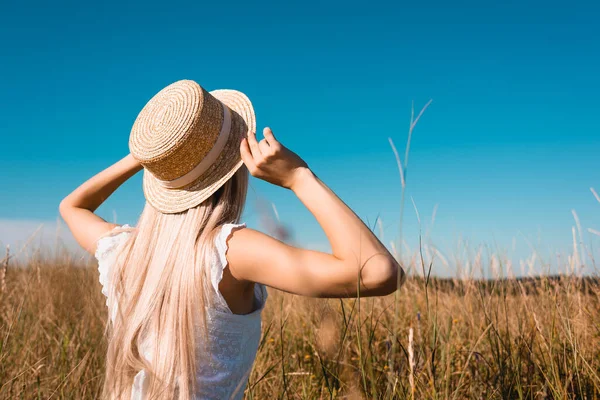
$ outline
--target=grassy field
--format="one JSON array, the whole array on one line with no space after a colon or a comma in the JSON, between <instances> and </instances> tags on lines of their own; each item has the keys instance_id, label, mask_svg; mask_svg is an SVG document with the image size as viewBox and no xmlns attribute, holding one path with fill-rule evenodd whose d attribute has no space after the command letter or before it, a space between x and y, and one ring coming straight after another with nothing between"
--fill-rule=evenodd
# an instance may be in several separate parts
<instances>
[{"instance_id":1,"label":"grassy field","mask_svg":"<svg viewBox=\"0 0 600 400\"><path fill-rule=\"evenodd\" d=\"M521 278L515 278L511 260L501 253L482 257L482 248L465 259L456 256L451 265L434 247L428 246L427 233L416 252L405 251L401 258L393 241L390 246L408 273L406 284L394 294L383 298L328 300L307 299L271 290L263 318L263 336L245 394L246 399L600 399L600 283L592 251L585 246L578 216L574 211L573 254L558 258L561 275L534 277L534 272L549 272L549 263L542 262L535 250L530 259L521 261ZM101 391L106 347L104 332L107 309L101 292L95 263L63 253L50 259L39 256L44 253L37 251L23 263L12 262L0 270L0 399L28 398L97 399ZM412 109L408 138L403 163L392 139L390 144L396 158L402 187L400 227L404 210L407 163L413 129L430 102L416 115ZM442 279L429 277L435 256L460 279ZM476 280L474 276L492 276L493 280ZM266 226L278 227L278 221L272 220ZM600 196L591 188L594 197L600 202ZM281 237L281 232L275 229L271 234ZM600 236L600 232L588 228L592 234Z\"/></svg>"},{"instance_id":2,"label":"grassy field","mask_svg":"<svg viewBox=\"0 0 600 400\"><path fill-rule=\"evenodd\" d=\"M246 393L246 399L288 398L293 399L353 399L432 398L447 399L576 398L595 399L600 397L600 327L599 280L568 277L518 280L510 279L492 281L423 279L413 275L397 294L377 299L314 300L271 291L267 307L263 315L263 338ZM24 265L12 264L0 278L0 399L65 398L69 399L98 398L102 384L105 343L103 336L106 308L94 264L84 260L74 261L64 254L58 261L33 257Z\"/></svg>"}]
</instances>

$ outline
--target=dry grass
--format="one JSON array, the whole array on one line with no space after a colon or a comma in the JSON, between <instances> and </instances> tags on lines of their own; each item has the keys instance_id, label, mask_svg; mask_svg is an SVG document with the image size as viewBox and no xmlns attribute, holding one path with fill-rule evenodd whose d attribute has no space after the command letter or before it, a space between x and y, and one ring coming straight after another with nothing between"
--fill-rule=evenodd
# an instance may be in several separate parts
<instances>
[{"instance_id":1,"label":"dry grass","mask_svg":"<svg viewBox=\"0 0 600 400\"><path fill-rule=\"evenodd\" d=\"M342 398L356 399L427 398L495 398L600 398L600 327L599 280L591 278L564 277L560 279L502 280L487 282L413 278L401 289L399 306L394 312L394 296L356 300L314 300L272 291L263 318L264 335L246 393L248 399L285 398L297 399ZM105 345L103 334L106 306L100 289L94 264L84 261L74 262L65 254L60 260L31 259L24 265L9 265L6 276L6 290L0 294L0 398L97 398L102 384ZM397 348L392 369L389 363L393 337ZM395 313L400 329L392 333Z\"/></svg>"},{"instance_id":2,"label":"dry grass","mask_svg":"<svg viewBox=\"0 0 600 400\"><path fill-rule=\"evenodd\" d=\"M426 236L416 253L404 252L403 265L410 274L406 284L394 295L383 298L332 300L305 299L272 290L263 317L263 336L246 391L246 399L465 399L561 399L565 398L600 399L600 280L595 276L581 277L582 270L596 270L593 253L583 245L582 231L577 214L573 212L577 230L573 226L573 250L560 267L564 276L515 279L511 262L502 254L492 254L484 261L481 248L465 260L456 257L452 264L461 279L448 280L429 278L434 258L449 268L449 263ZM98 398L102 385L105 350L103 334L106 315L105 299L101 293L95 264L82 260L75 262L67 253L47 261L34 252L34 257L22 265L14 264L0 272L0 398L66 398L71 399ZM397 161L402 188L399 241L390 245L395 254L402 240L402 225L408 158L412 133L429 102L416 117L412 109L407 143L403 163L392 140L390 144ZM535 251L530 258L521 262L521 275L525 276L544 265ZM288 232L278 230L278 221L272 220L270 233L283 238ZM483 271L490 271L495 280L479 281L472 278ZM597 230L588 227L589 233L600 236ZM599 203L600 197L591 189Z\"/></svg>"}]
</instances>

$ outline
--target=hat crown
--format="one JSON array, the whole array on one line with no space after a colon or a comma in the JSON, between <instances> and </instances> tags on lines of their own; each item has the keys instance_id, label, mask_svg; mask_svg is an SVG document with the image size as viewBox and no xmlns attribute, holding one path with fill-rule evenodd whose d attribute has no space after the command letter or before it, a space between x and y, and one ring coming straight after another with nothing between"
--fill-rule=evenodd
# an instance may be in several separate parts
<instances>
[{"instance_id":1,"label":"hat crown","mask_svg":"<svg viewBox=\"0 0 600 400\"><path fill-rule=\"evenodd\" d=\"M129 146L131 154L153 175L159 179L167 181L181 177L198 165L214 146L218 138L223 122L223 105L197 83L191 80L180 80L166 87L156 94L144 107L134 122L129 139Z\"/></svg>"}]
</instances>

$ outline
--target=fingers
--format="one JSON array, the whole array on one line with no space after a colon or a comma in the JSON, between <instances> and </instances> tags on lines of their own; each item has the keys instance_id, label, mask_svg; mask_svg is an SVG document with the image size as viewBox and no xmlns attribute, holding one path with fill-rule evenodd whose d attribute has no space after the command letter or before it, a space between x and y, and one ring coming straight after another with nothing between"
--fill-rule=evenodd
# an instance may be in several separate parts
<instances>
[{"instance_id":1,"label":"fingers","mask_svg":"<svg viewBox=\"0 0 600 400\"><path fill-rule=\"evenodd\" d=\"M249 146L248 140L245 138L243 138L240 144L240 150L241 158L251 174L255 171L256 171L256 165Z\"/></svg>"},{"instance_id":2,"label":"fingers","mask_svg":"<svg viewBox=\"0 0 600 400\"><path fill-rule=\"evenodd\" d=\"M263 130L263 134L265 138L265 139L271 147L278 148L280 144L279 143L274 136L273 132L272 132L271 128L267 127L266 126Z\"/></svg>"},{"instance_id":3,"label":"fingers","mask_svg":"<svg viewBox=\"0 0 600 400\"><path fill-rule=\"evenodd\" d=\"M255 132L248 132L247 142L248 142L252 155L255 159L257 159L261 156L261 152L256 139L256 135Z\"/></svg>"},{"instance_id":4,"label":"fingers","mask_svg":"<svg viewBox=\"0 0 600 400\"><path fill-rule=\"evenodd\" d=\"M263 131L265 138L259 142L257 141L255 132L248 132L247 138L242 139L240 146L240 153L243 161L249 171L254 176L258 176L260 170L264 165L269 163L273 156L281 149L281 145L275 138L270 128L266 127Z\"/></svg>"},{"instance_id":5,"label":"fingers","mask_svg":"<svg viewBox=\"0 0 600 400\"><path fill-rule=\"evenodd\" d=\"M264 139L260 141L259 140L258 145L260 150L263 156L264 155L270 155L271 153L271 148L267 141Z\"/></svg>"}]
</instances>

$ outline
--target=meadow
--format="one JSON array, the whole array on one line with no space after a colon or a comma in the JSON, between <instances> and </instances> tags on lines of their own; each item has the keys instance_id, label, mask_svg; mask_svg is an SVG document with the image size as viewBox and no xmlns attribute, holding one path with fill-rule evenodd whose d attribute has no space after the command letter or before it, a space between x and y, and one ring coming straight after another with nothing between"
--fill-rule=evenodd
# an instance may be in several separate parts
<instances>
[{"instance_id":1,"label":"meadow","mask_svg":"<svg viewBox=\"0 0 600 400\"><path fill-rule=\"evenodd\" d=\"M263 337L245 395L246 399L466 399L561 399L566 398L595 399L600 397L600 281L594 276L580 277L572 273L553 277L496 279L487 281L472 279L439 279L428 276L428 267L418 253L404 264L410 275L402 289L389 296L378 298L316 300L299 297L272 290L263 317ZM96 265L92 260L71 257L68 253L49 258L35 251L28 259L11 261L0 273L0 399L98 399L102 386L105 348L104 329L107 312L104 298L100 290Z\"/></svg>"},{"instance_id":2,"label":"meadow","mask_svg":"<svg viewBox=\"0 0 600 400\"><path fill-rule=\"evenodd\" d=\"M585 245L578 216L574 212L572 253L557 258L559 264L551 276L548 262L533 249L530 257L520 261L520 270L515 273L512 261L503 251L493 252L488 245L469 250L466 245L450 262L432 245L427 234L419 239L418 249L408 249L401 239L390 243L390 248L407 273L406 283L392 295L376 298L342 299L308 299L269 289L269 299L263 314L263 333L256 360L245 393L247 399L600 399L600 282L592 249ZM106 345L105 335L106 301L101 292L96 263L90 258L80 258L57 246L52 252L25 247L14 257L6 256L0 266L0 399L96 399L101 393ZM416 115L412 110L406 149L402 160L392 140L390 144L396 158L402 187L401 219L404 211L407 165L413 129L430 102ZM265 224L272 235L285 239L287 232L276 220L270 219ZM454 278L442 279L431 274L434 261L450 270ZM600 236L600 232L588 228L591 234ZM593 194L600 203L600 196L591 188Z\"/></svg>"}]
</instances>

